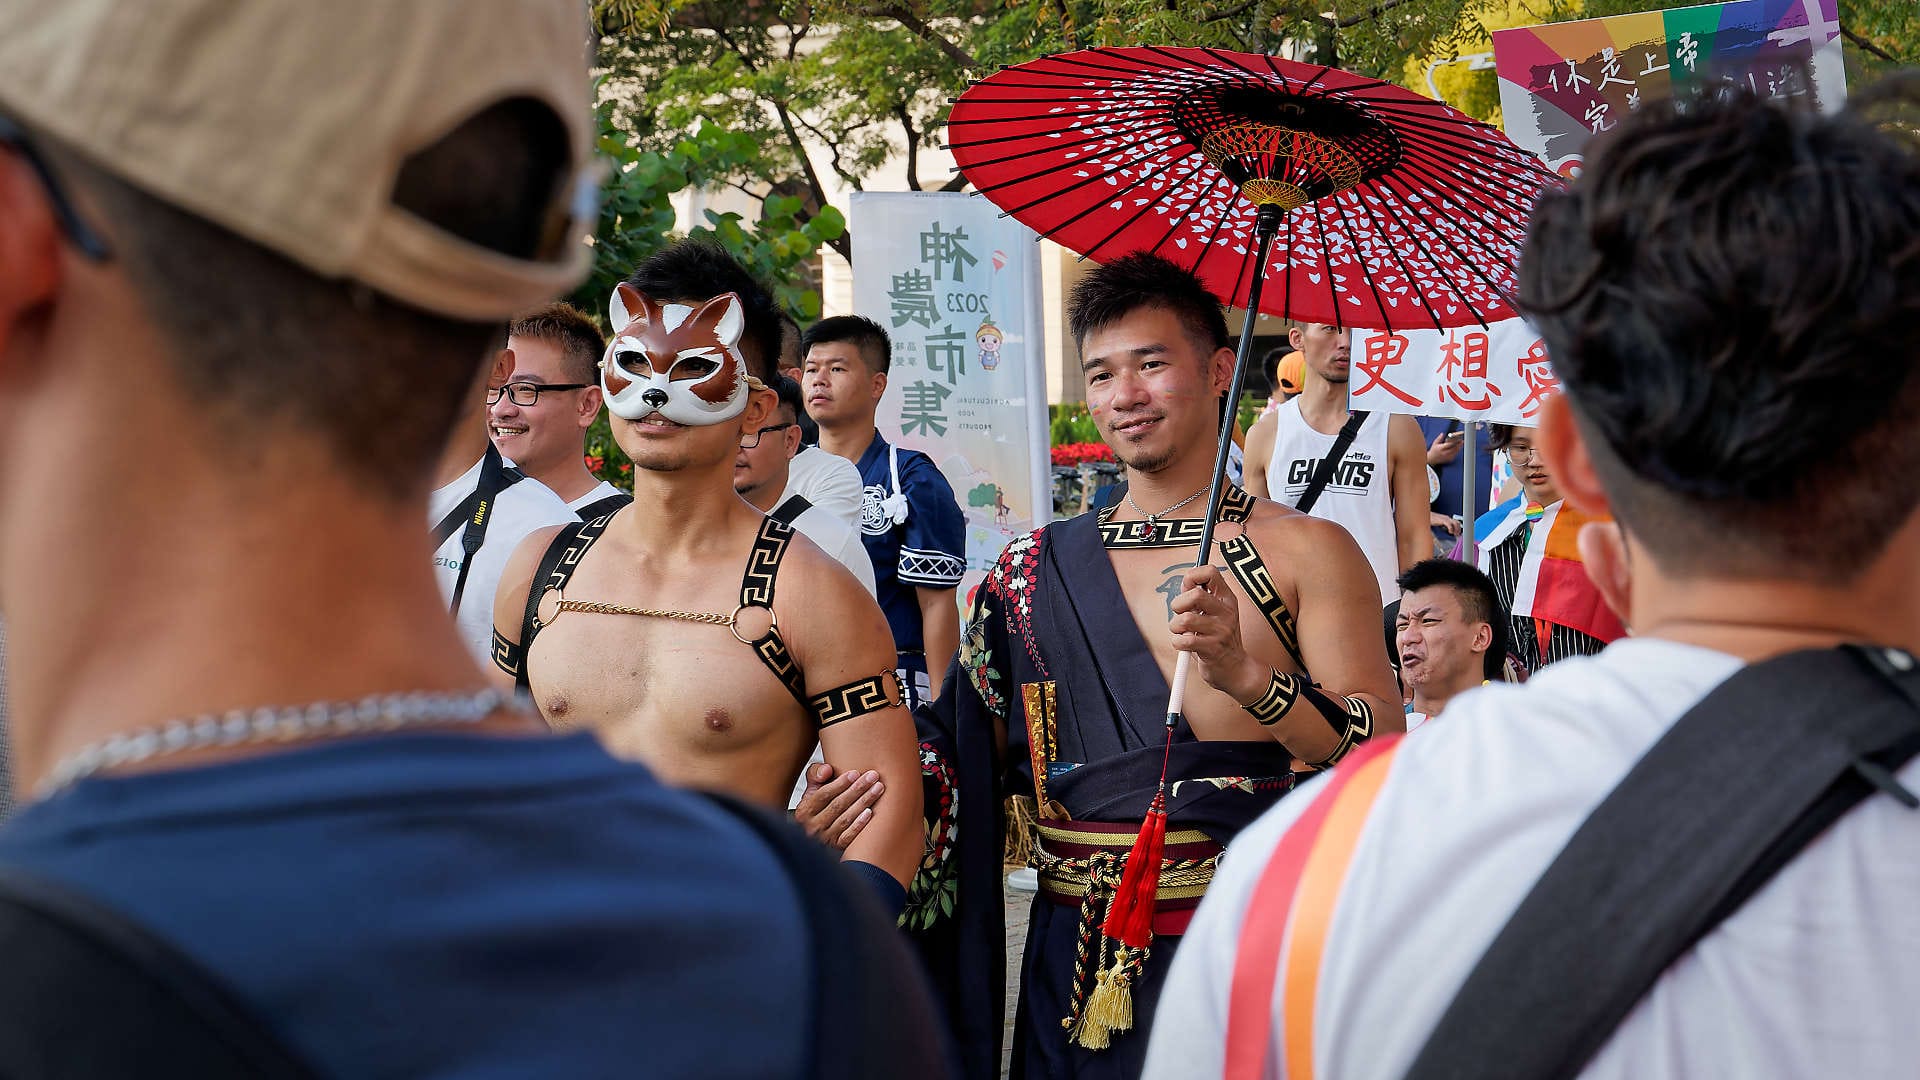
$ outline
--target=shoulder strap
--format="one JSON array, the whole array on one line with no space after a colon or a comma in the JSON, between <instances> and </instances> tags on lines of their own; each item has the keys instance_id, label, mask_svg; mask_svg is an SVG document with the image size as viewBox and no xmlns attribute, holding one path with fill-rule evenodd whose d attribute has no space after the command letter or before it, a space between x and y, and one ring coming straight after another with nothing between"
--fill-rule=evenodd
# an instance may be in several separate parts
<instances>
[{"instance_id":1,"label":"shoulder strap","mask_svg":"<svg viewBox=\"0 0 1920 1080\"><path fill-rule=\"evenodd\" d=\"M215 1080L254 1078L305 1080L316 1075L240 1000L199 964L131 919L66 888L10 867L0 870L0 994L0 1077L121 1077L162 1073Z\"/></svg>"},{"instance_id":2,"label":"shoulder strap","mask_svg":"<svg viewBox=\"0 0 1920 1080\"><path fill-rule=\"evenodd\" d=\"M785 524L768 517L762 523L750 553L742 581L739 600L740 607L764 607L771 616L779 566L791 542L793 531ZM803 674L787 647L775 621L770 619L768 630L759 638L746 642L803 707L808 707Z\"/></svg>"},{"instance_id":3,"label":"shoulder strap","mask_svg":"<svg viewBox=\"0 0 1920 1080\"><path fill-rule=\"evenodd\" d=\"M1302 513L1309 513L1329 482L1340 460L1351 445L1369 414L1363 410L1354 410L1337 434L1334 442L1310 478L1309 485L1294 508Z\"/></svg>"},{"instance_id":4,"label":"shoulder strap","mask_svg":"<svg viewBox=\"0 0 1920 1080\"><path fill-rule=\"evenodd\" d=\"M1797 653L1746 668L1706 697L1671 728L1588 817L1507 922L1456 995L1406 1076L1420 1080L1457 1077L1571 1077L1578 1074L1665 970L1733 912L1825 829L1878 789L1914 809L1920 802L1892 774L1920 750L1920 674L1911 655L1893 650L1852 646Z\"/></svg>"},{"instance_id":5,"label":"shoulder strap","mask_svg":"<svg viewBox=\"0 0 1920 1080\"><path fill-rule=\"evenodd\" d=\"M623 492L616 492L581 507L575 514L583 522L591 521L601 517L607 516L633 503L633 497Z\"/></svg>"},{"instance_id":6,"label":"shoulder strap","mask_svg":"<svg viewBox=\"0 0 1920 1080\"><path fill-rule=\"evenodd\" d=\"M795 494L784 501L767 516L793 529L798 517L813 506L803 495Z\"/></svg>"},{"instance_id":7,"label":"shoulder strap","mask_svg":"<svg viewBox=\"0 0 1920 1080\"><path fill-rule=\"evenodd\" d=\"M520 628L519 655L523 658L516 672L516 684L522 688L528 685L527 664L523 661L539 628L538 614L540 603L546 592L553 589L563 589L577 568L580 560L605 528L609 515L564 526L549 544L531 580Z\"/></svg>"},{"instance_id":8,"label":"shoulder strap","mask_svg":"<svg viewBox=\"0 0 1920 1080\"><path fill-rule=\"evenodd\" d=\"M501 492L525 477L518 469L507 467L500 452L489 442L475 491L457 508L465 518L462 539L463 557L451 596L450 611L458 613L474 556L482 546ZM436 529L436 551L446 538L437 531L449 523L444 520Z\"/></svg>"},{"instance_id":9,"label":"shoulder strap","mask_svg":"<svg viewBox=\"0 0 1920 1080\"><path fill-rule=\"evenodd\" d=\"M903 937L888 921L865 887L836 865L826 850L787 823L761 809L729 796L709 793L708 798L751 829L775 854L798 894L810 947L804 999L811 1011L803 1024L809 1043L801 1075L816 1080L846 1076L953 1076L951 1047L933 1011L923 977L906 951Z\"/></svg>"}]
</instances>

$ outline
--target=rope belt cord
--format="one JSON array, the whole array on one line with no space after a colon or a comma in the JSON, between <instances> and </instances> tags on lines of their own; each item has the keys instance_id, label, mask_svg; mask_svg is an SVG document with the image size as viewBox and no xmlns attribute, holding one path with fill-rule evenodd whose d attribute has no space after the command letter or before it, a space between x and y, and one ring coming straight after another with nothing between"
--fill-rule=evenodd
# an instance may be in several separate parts
<instances>
[{"instance_id":1,"label":"rope belt cord","mask_svg":"<svg viewBox=\"0 0 1920 1080\"><path fill-rule=\"evenodd\" d=\"M1064 857L1045 850L1044 841L1036 846L1032 863L1041 875L1042 891L1057 898L1061 893L1080 896L1072 996L1068 1015L1060 1023L1074 1042L1090 1050L1108 1049L1113 1032L1131 1030L1134 1021L1130 986L1141 978L1151 948L1115 945L1101 929L1124 874L1127 849L1096 850L1081 857ZM1157 898L1195 901L1213 878L1221 853L1217 850L1204 857L1162 858Z\"/></svg>"}]
</instances>

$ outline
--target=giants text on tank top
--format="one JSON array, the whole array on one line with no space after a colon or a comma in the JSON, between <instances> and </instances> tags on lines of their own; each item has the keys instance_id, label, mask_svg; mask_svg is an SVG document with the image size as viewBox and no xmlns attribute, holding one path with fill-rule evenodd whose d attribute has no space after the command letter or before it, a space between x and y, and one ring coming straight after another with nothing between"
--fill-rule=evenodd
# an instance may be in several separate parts
<instances>
[{"instance_id":1,"label":"giants text on tank top","mask_svg":"<svg viewBox=\"0 0 1920 1080\"><path fill-rule=\"evenodd\" d=\"M1383 607L1399 595L1394 582L1399 570L1388 461L1389 414L1376 411L1369 414L1310 511L1311 516L1338 523L1350 533L1370 563L1380 586ZM1313 473L1332 448L1337 434L1323 434L1311 428L1300 414L1298 399L1286 402L1274 411L1277 423L1273 454L1268 470L1268 486L1272 499L1291 507L1299 503Z\"/></svg>"}]
</instances>

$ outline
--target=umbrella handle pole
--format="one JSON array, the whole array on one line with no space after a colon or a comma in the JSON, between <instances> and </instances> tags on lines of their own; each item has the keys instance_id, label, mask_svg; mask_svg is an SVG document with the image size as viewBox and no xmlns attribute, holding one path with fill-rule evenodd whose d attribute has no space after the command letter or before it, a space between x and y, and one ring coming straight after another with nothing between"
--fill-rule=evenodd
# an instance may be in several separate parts
<instances>
[{"instance_id":1,"label":"umbrella handle pole","mask_svg":"<svg viewBox=\"0 0 1920 1080\"><path fill-rule=\"evenodd\" d=\"M1259 207L1255 228L1255 270L1250 279L1245 321L1239 341L1209 487L1196 566L1210 563L1213 538L1218 519L1237 410L1250 362L1255 325L1265 278L1267 258L1284 210L1277 205L1264 204ZM1177 725L1181 713L1191 654L1183 653L1177 658L1167 712L1169 729Z\"/></svg>"}]
</instances>

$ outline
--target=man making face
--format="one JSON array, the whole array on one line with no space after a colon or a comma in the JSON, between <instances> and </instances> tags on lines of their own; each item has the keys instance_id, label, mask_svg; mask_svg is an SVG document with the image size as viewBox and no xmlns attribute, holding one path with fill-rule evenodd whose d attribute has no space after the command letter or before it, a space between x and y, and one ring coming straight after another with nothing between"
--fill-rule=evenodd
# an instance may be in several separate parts
<instances>
[{"instance_id":1,"label":"man making face","mask_svg":"<svg viewBox=\"0 0 1920 1080\"><path fill-rule=\"evenodd\" d=\"M1471 565L1454 560L1437 558L1421 561L1400 576L1398 584L1402 590L1396 624L1396 646L1403 684L1413 692L1406 716L1409 731L1437 715L1455 695L1500 677L1505 651L1502 627L1505 616L1490 580Z\"/></svg>"},{"instance_id":2,"label":"man making face","mask_svg":"<svg viewBox=\"0 0 1920 1080\"><path fill-rule=\"evenodd\" d=\"M594 322L568 303L558 302L514 321L507 343L516 360L512 376L504 385L488 389L490 430L493 444L524 473L550 488L583 520L591 520L630 502L626 493L594 476L585 466L585 435L600 412L603 395L597 383L598 363L605 345Z\"/></svg>"},{"instance_id":3,"label":"man making face","mask_svg":"<svg viewBox=\"0 0 1920 1080\"><path fill-rule=\"evenodd\" d=\"M876 773L885 786L872 821L846 852L897 905L922 849L916 743L893 673L893 650L883 619L861 584L815 545L738 497L733 483L740 450L776 421L777 397L765 387L780 332L769 292L717 248L684 241L645 261L610 299L610 324L617 328L599 371L616 441L635 463L635 504L597 521L536 534L518 551L501 584L495 614L496 660L505 674L529 689L541 713L556 728L592 728L616 754L644 761L672 783L722 789L782 809L817 737L828 761L843 770Z\"/></svg>"}]
</instances>

